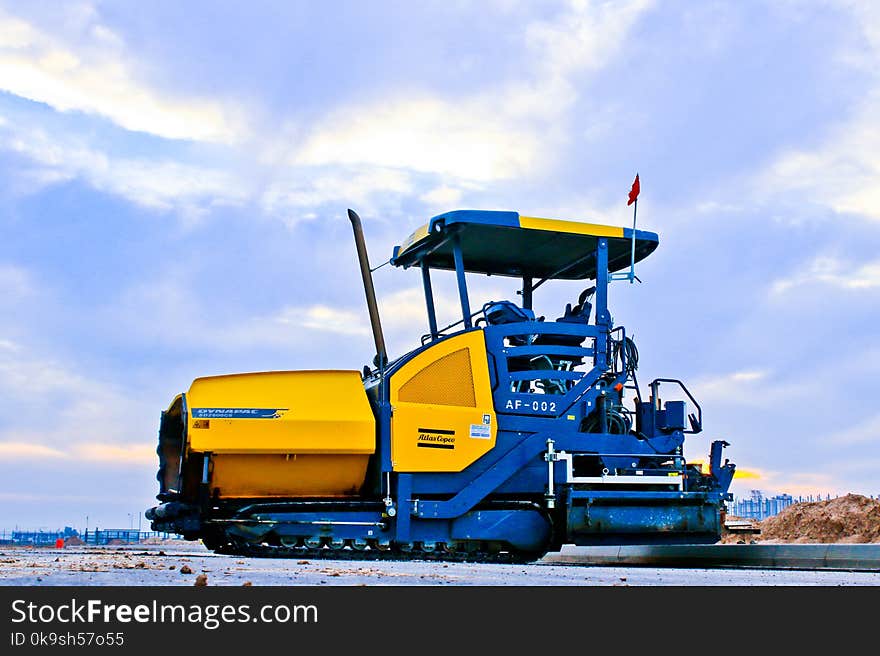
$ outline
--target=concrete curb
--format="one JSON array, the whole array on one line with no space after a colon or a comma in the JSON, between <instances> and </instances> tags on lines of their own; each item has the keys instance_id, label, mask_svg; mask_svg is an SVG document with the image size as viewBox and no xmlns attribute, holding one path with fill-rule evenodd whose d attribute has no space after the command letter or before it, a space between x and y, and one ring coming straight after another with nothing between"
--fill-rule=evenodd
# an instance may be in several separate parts
<instances>
[{"instance_id":1,"label":"concrete curb","mask_svg":"<svg viewBox=\"0 0 880 656\"><path fill-rule=\"evenodd\" d=\"M545 555L538 563L590 566L642 566L680 568L743 568L880 571L880 544L753 544L745 545L733 544L729 545L685 545L594 547L563 546L561 551Z\"/></svg>"}]
</instances>

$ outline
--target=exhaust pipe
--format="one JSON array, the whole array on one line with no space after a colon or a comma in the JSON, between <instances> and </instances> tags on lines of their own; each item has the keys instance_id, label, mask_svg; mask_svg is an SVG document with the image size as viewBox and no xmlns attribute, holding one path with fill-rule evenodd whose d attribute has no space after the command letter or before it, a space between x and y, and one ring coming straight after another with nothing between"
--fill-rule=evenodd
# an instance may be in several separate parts
<instances>
[{"instance_id":1,"label":"exhaust pipe","mask_svg":"<svg viewBox=\"0 0 880 656\"><path fill-rule=\"evenodd\" d=\"M367 250L360 217L352 209L348 209L348 216L352 224L360 267L376 350L376 357L373 363L381 369L387 362L387 356L384 338L380 321Z\"/></svg>"}]
</instances>

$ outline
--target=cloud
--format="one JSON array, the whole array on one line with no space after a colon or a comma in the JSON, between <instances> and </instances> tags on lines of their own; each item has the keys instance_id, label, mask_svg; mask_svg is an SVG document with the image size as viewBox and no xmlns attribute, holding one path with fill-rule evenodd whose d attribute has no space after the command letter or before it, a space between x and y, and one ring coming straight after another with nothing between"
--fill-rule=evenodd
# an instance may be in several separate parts
<instances>
[{"instance_id":1,"label":"cloud","mask_svg":"<svg viewBox=\"0 0 880 656\"><path fill-rule=\"evenodd\" d=\"M104 308L101 321L117 326L117 330L142 343L147 342L162 348L195 350L210 353L220 372L256 360L263 362L276 361L300 363L294 368L338 366L351 368L372 353L372 339L368 313L360 290L348 295L351 301L335 305L327 301L309 302L309 294L296 304L284 304L272 309L231 313L203 303L180 285L180 280L193 278L194 273L184 266L164 270L158 277L148 279L126 291L120 298ZM377 280L380 314L389 355L394 358L418 346L420 336L429 331L421 286L384 292L383 280ZM440 325L455 320L461 314L457 296L445 288L453 282L451 275L435 277L435 297Z\"/></svg>"},{"instance_id":2,"label":"cloud","mask_svg":"<svg viewBox=\"0 0 880 656\"><path fill-rule=\"evenodd\" d=\"M743 370L734 372L700 379L694 382L694 388L699 389L701 398L707 399L720 399L729 398L731 394L741 389L745 385L763 380L768 377L768 372L763 370Z\"/></svg>"},{"instance_id":3,"label":"cloud","mask_svg":"<svg viewBox=\"0 0 880 656\"><path fill-rule=\"evenodd\" d=\"M147 443L139 444L83 443L59 447L55 447L36 442L0 441L0 459L7 461L20 461L43 460L47 458L87 462L157 464L156 445Z\"/></svg>"},{"instance_id":4,"label":"cloud","mask_svg":"<svg viewBox=\"0 0 880 656\"><path fill-rule=\"evenodd\" d=\"M737 468L734 475L736 479L745 480L761 480L765 477L760 471L756 470L749 470L745 469Z\"/></svg>"},{"instance_id":5,"label":"cloud","mask_svg":"<svg viewBox=\"0 0 880 656\"><path fill-rule=\"evenodd\" d=\"M444 208L453 207L459 204L462 194L462 190L446 185L441 185L423 194L418 198L427 205L439 208Z\"/></svg>"},{"instance_id":6,"label":"cloud","mask_svg":"<svg viewBox=\"0 0 880 656\"><path fill-rule=\"evenodd\" d=\"M18 173L38 187L76 179L154 210L182 212L185 220L195 220L214 206L251 204L289 224L302 220L311 209L343 199L366 210L385 211L398 208L403 199L414 198L435 209L460 202L464 192L483 189L495 183L521 178L552 166L559 148L567 141L567 116L583 85L579 76L601 70L621 49L628 31L650 4L643 0L623 3L571 2L551 19L532 22L512 38L520 45L517 57L525 63L515 78L502 79L479 90L457 94L416 87L386 89L381 100L328 107L319 119L285 118L270 133L246 132L230 117L236 112L217 100L191 98L149 85L138 76L136 53L130 52L123 38L102 24L91 5L76 5L75 18L63 32L51 32L21 18L0 13L0 89L44 103L61 112L73 110L106 117L122 127L172 139L225 142L230 145L216 157L217 149L198 152L190 148L185 159L164 144L155 144L142 156L116 155L97 145L92 133L5 120L0 145L33 160L38 166Z\"/></svg>"},{"instance_id":7,"label":"cloud","mask_svg":"<svg viewBox=\"0 0 880 656\"><path fill-rule=\"evenodd\" d=\"M275 322L285 325L324 332L345 335L370 335L370 330L366 323L366 312L357 313L352 311L329 307L321 304L303 308L287 307L275 318Z\"/></svg>"},{"instance_id":8,"label":"cloud","mask_svg":"<svg viewBox=\"0 0 880 656\"><path fill-rule=\"evenodd\" d=\"M378 300L383 325L388 331L410 339L416 339L416 331L421 330L427 331L427 313L423 287L411 287L382 295ZM461 320L461 307L457 291L438 283L436 274L431 276L435 310L439 327L443 328L444 322ZM501 295L497 290L492 291L480 290L473 284L469 284L469 293L472 303L478 298ZM472 310L480 309L476 305Z\"/></svg>"},{"instance_id":9,"label":"cloud","mask_svg":"<svg viewBox=\"0 0 880 656\"><path fill-rule=\"evenodd\" d=\"M317 207L329 203L343 203L356 206L366 211L376 207L374 196L391 195L398 196L411 194L414 188L414 181L409 172L390 168L355 166L305 167L288 167L280 172L262 193L258 202L265 211L274 215L284 215L288 224L301 220L304 209Z\"/></svg>"},{"instance_id":10,"label":"cloud","mask_svg":"<svg viewBox=\"0 0 880 656\"><path fill-rule=\"evenodd\" d=\"M176 348L182 347L204 349L217 354L239 353L247 349L307 355L309 360L319 363L339 356L341 351L333 347L342 340L346 344L343 355L368 354L372 346L369 318L361 291L355 294L357 302L335 305L324 302L285 305L269 311L233 316L202 305L179 284L191 275L178 269L166 271L158 278L148 280L128 290L121 299L105 309L108 323L112 322L128 335ZM420 336L429 331L423 291L419 286L378 293L379 312L389 355L394 358L418 346ZM434 277L435 305L439 327L460 319L461 310L452 274ZM479 299L508 297L495 280L490 282L474 280L470 290L473 304ZM317 353L314 345L319 343L324 351ZM167 331L166 326L175 326L175 331ZM377 280L377 286L381 288L384 281Z\"/></svg>"},{"instance_id":11,"label":"cloud","mask_svg":"<svg viewBox=\"0 0 880 656\"><path fill-rule=\"evenodd\" d=\"M229 110L211 100L182 97L164 89L152 88L138 76L133 64L136 60L120 36L98 21L96 13L86 5L81 5L79 15L64 35L49 33L27 21L0 10L0 88L20 97L44 103L62 112L76 110L105 117L127 130L140 131L167 138L228 142L239 138L241 128L231 119Z\"/></svg>"},{"instance_id":12,"label":"cloud","mask_svg":"<svg viewBox=\"0 0 880 656\"><path fill-rule=\"evenodd\" d=\"M372 337L366 306L360 303L356 306L333 307L323 304L285 307L269 316L253 317L223 325L207 322L202 326L195 326L193 334L200 343L223 349L272 344L299 347L314 340L314 335L335 335L360 338ZM429 332L423 288L415 287L378 295L379 314L390 358L404 354L418 345L420 336ZM434 294L435 308L439 327L461 319L461 309L457 294L435 283ZM485 285L471 285L472 298L502 298L506 296L499 288Z\"/></svg>"},{"instance_id":13,"label":"cloud","mask_svg":"<svg viewBox=\"0 0 880 656\"><path fill-rule=\"evenodd\" d=\"M862 290L880 287L880 259L863 264L855 269L846 269L843 265L843 261L837 257L823 255L815 258L799 272L791 276L775 280L769 289L773 295L781 295L797 287L805 285L825 285L845 290Z\"/></svg>"},{"instance_id":14,"label":"cloud","mask_svg":"<svg viewBox=\"0 0 880 656\"><path fill-rule=\"evenodd\" d=\"M370 333L366 308L333 307L325 303L310 303L282 306L272 310L233 316L202 304L185 288L181 287L180 280L190 278L192 274L186 267L165 270L159 277L145 280L125 292L118 301L106 307L108 321L125 324L126 331L141 340L148 340L176 348L182 345L224 353L239 352L243 349L306 349L320 336L345 336L353 338L366 338ZM167 331L166 326L175 326L175 331Z\"/></svg>"},{"instance_id":15,"label":"cloud","mask_svg":"<svg viewBox=\"0 0 880 656\"><path fill-rule=\"evenodd\" d=\"M0 389L5 401L33 399L41 395L50 394L58 390L62 391L85 387L87 381L53 361L39 358L33 358L17 343L10 340L4 340L5 348L0 351Z\"/></svg>"},{"instance_id":16,"label":"cloud","mask_svg":"<svg viewBox=\"0 0 880 656\"><path fill-rule=\"evenodd\" d=\"M795 496L804 495L836 495L850 491L836 479L834 475L822 472L767 472L763 482L762 487L774 493L787 493Z\"/></svg>"},{"instance_id":17,"label":"cloud","mask_svg":"<svg viewBox=\"0 0 880 656\"><path fill-rule=\"evenodd\" d=\"M829 435L826 439L831 443L842 445L846 445L859 444L867 442L876 442L880 441L880 414L868 418L864 421L853 426Z\"/></svg>"},{"instance_id":18,"label":"cloud","mask_svg":"<svg viewBox=\"0 0 880 656\"><path fill-rule=\"evenodd\" d=\"M249 196L246 183L232 172L168 159L116 156L92 147L76 136L64 134L27 124L17 122L4 127L0 125L0 146L24 156L41 166L33 180L40 187L79 178L84 180L96 189L126 198L142 206L165 211L174 209L196 214L211 206L242 204Z\"/></svg>"},{"instance_id":19,"label":"cloud","mask_svg":"<svg viewBox=\"0 0 880 656\"><path fill-rule=\"evenodd\" d=\"M763 175L759 183L759 190L766 196L784 191L795 193L801 198L826 206L838 213L853 214L880 221L880 135L875 118L880 112L880 93L869 94L854 120L831 131L826 143L815 151L794 150L781 155Z\"/></svg>"},{"instance_id":20,"label":"cloud","mask_svg":"<svg viewBox=\"0 0 880 656\"><path fill-rule=\"evenodd\" d=\"M880 126L877 121L880 109L880 11L874 3L851 3L846 6L854 15L861 32L848 42L838 58L838 63L861 70L868 75L869 81L857 104L849 113L847 118L831 128L815 148L796 147L782 153L757 177L756 186L762 196L778 196L782 191L795 194L800 204L805 200L825 206L836 212L857 215L872 220L880 220Z\"/></svg>"},{"instance_id":21,"label":"cloud","mask_svg":"<svg viewBox=\"0 0 880 656\"><path fill-rule=\"evenodd\" d=\"M72 450L71 456L78 460L106 463L130 463L157 464L156 443L123 444L103 443L85 443L76 445Z\"/></svg>"},{"instance_id":22,"label":"cloud","mask_svg":"<svg viewBox=\"0 0 880 656\"><path fill-rule=\"evenodd\" d=\"M526 45L538 58L538 68L547 78L562 78L582 70L598 70L607 65L608 58L624 47L628 31L647 9L653 5L652 0L633 0L629 2L599 2L592 0L570 0L567 11L555 20L535 22L526 28Z\"/></svg>"},{"instance_id":23,"label":"cloud","mask_svg":"<svg viewBox=\"0 0 880 656\"><path fill-rule=\"evenodd\" d=\"M834 475L828 473L804 471L796 472L785 472L774 469L759 469L755 468L741 469L738 465L731 489L737 497L746 497L752 489L759 489L767 496L786 493L794 496L805 495L835 495L849 491Z\"/></svg>"},{"instance_id":24,"label":"cloud","mask_svg":"<svg viewBox=\"0 0 880 656\"><path fill-rule=\"evenodd\" d=\"M14 492L0 492L0 501L27 502L43 502L47 504L57 505L59 500L58 493L41 494ZM106 495L76 495L65 493L64 500L71 503L76 502L96 504L106 503L107 499Z\"/></svg>"},{"instance_id":25,"label":"cloud","mask_svg":"<svg viewBox=\"0 0 880 656\"><path fill-rule=\"evenodd\" d=\"M379 307L384 327L392 332L411 332L414 325L427 326L427 310L425 304L424 292L422 288L414 287L399 290L389 294L382 295L378 300ZM460 307L448 294L437 294L436 289L434 295L435 307L439 322L439 317L451 317L461 312Z\"/></svg>"},{"instance_id":26,"label":"cloud","mask_svg":"<svg viewBox=\"0 0 880 656\"><path fill-rule=\"evenodd\" d=\"M327 119L318 124L291 161L294 166L364 165L432 173L448 178L485 182L513 177L523 173L540 157L540 140L523 126L510 119L503 107L505 99L444 100L426 95L419 99L394 98L367 106L357 106L336 111Z\"/></svg>"},{"instance_id":27,"label":"cloud","mask_svg":"<svg viewBox=\"0 0 880 656\"><path fill-rule=\"evenodd\" d=\"M690 389L698 391L697 395L704 411L711 407L713 413L718 412L725 408L735 408L768 409L807 401L820 390L822 377L814 372L809 375L796 375L792 372L791 379L771 371L756 369L744 369L736 372L699 378L689 385Z\"/></svg>"},{"instance_id":28,"label":"cloud","mask_svg":"<svg viewBox=\"0 0 880 656\"><path fill-rule=\"evenodd\" d=\"M151 418L134 395L105 382L91 379L75 371L71 365L34 354L24 345L3 339L0 351L0 410L6 418L0 432L0 458L9 459L69 458L79 460L144 460L143 446L132 440L142 436L142 428Z\"/></svg>"},{"instance_id":29,"label":"cloud","mask_svg":"<svg viewBox=\"0 0 880 656\"><path fill-rule=\"evenodd\" d=\"M27 297L32 293L33 289L31 278L28 271L18 266L7 264L0 264L0 296L4 301L13 300L18 300Z\"/></svg>"},{"instance_id":30,"label":"cloud","mask_svg":"<svg viewBox=\"0 0 880 656\"><path fill-rule=\"evenodd\" d=\"M0 442L0 459L8 461L22 459L65 458L65 453L58 449L46 445L29 442Z\"/></svg>"},{"instance_id":31,"label":"cloud","mask_svg":"<svg viewBox=\"0 0 880 656\"><path fill-rule=\"evenodd\" d=\"M181 157L118 155L89 144L86 138L22 121L0 123L0 147L28 158L36 166L16 172L29 183L28 192L38 191L44 187L73 180L82 180L97 190L118 196L144 207L164 212L179 211L186 221L196 220L213 208L253 205L291 225L308 218L310 209L330 203L346 203L376 213L415 191L416 181L411 173L403 170L373 167L285 167L269 170L254 164L254 170L234 170L228 167L185 162ZM260 182L260 177L268 177L270 182Z\"/></svg>"},{"instance_id":32,"label":"cloud","mask_svg":"<svg viewBox=\"0 0 880 656\"><path fill-rule=\"evenodd\" d=\"M451 99L413 89L377 101L340 108L318 123L290 161L295 165L365 165L435 174L447 180L466 181L477 186L527 175L548 165L553 159L550 154L565 136L562 119L579 95L573 78L580 73L602 69L624 45L626 34L650 3L640 0L624 3L570 2L566 10L551 21L538 21L526 26L522 42L529 55L522 79L499 83L490 89Z\"/></svg>"}]
</instances>

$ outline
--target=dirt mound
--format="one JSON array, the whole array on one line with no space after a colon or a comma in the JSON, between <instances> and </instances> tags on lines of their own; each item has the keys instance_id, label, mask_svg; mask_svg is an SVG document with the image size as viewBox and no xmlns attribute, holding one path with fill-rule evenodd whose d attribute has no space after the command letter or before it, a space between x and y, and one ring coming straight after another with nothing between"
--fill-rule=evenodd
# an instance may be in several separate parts
<instances>
[{"instance_id":1,"label":"dirt mound","mask_svg":"<svg viewBox=\"0 0 880 656\"><path fill-rule=\"evenodd\" d=\"M761 532L759 539L763 541L795 542L800 543L861 543L880 542L880 501L856 494L848 494L845 496L826 501L793 504L776 515L766 519L760 523Z\"/></svg>"}]
</instances>

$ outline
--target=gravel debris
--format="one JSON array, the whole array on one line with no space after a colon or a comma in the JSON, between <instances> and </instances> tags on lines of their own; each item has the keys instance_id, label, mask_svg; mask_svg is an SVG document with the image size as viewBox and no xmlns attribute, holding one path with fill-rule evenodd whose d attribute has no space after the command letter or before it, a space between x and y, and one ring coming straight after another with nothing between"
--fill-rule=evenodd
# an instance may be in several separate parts
<instances>
[{"instance_id":1,"label":"gravel debris","mask_svg":"<svg viewBox=\"0 0 880 656\"><path fill-rule=\"evenodd\" d=\"M665 569L646 567L583 567L540 562L529 564L475 563L423 561L383 561L313 560L303 563L294 559L233 557L214 554L198 544L180 541L169 541L145 550L143 545L128 550L133 558L125 559L125 552L86 545L66 550L59 562L58 551L0 546L0 585L192 586L204 576L204 583L213 586L360 586L369 585L420 586L692 586L865 585L880 586L880 572ZM215 577L209 581L207 570L213 570Z\"/></svg>"}]
</instances>

